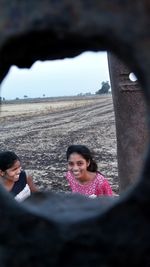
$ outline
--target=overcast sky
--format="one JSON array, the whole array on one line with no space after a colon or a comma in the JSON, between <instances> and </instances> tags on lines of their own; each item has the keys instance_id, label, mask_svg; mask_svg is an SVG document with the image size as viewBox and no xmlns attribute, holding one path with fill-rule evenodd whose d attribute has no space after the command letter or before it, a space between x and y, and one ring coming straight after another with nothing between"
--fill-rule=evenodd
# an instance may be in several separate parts
<instances>
[{"instance_id":1,"label":"overcast sky","mask_svg":"<svg viewBox=\"0 0 150 267\"><path fill-rule=\"evenodd\" d=\"M46 97L63 96L76 95L80 93L87 93L89 92L94 93L101 88L101 81L110 81L109 75L107 59L107 52L85 52L72 59L66 58L63 60L43 61L45 62L38 61L34 63L30 69L19 69L18 67L14 66L11 67L8 74L3 81L1 87L1 91L0 96L7 99L24 98L24 94L30 97L43 97L44 94Z\"/></svg>"}]
</instances>

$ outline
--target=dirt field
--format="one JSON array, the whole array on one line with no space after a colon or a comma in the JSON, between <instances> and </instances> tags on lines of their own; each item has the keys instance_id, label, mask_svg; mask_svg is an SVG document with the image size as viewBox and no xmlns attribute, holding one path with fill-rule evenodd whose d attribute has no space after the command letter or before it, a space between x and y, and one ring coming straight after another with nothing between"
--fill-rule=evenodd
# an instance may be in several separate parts
<instances>
[{"instance_id":1,"label":"dirt field","mask_svg":"<svg viewBox=\"0 0 150 267\"><path fill-rule=\"evenodd\" d=\"M23 103L13 103L2 104L0 116L0 150L5 150L7 149L15 151L20 157L22 161L22 165L25 170L33 175L34 180L41 190L62 191L68 192L69 190L67 183L64 177L66 170L66 149L71 144L85 144L92 150L95 152L95 160L96 158L100 170L108 179L114 191L118 194L118 177L117 170L116 147L115 122L113 108L112 97L110 94L105 96L100 96L73 98L50 100L47 99L34 103L35 101Z\"/></svg>"}]
</instances>

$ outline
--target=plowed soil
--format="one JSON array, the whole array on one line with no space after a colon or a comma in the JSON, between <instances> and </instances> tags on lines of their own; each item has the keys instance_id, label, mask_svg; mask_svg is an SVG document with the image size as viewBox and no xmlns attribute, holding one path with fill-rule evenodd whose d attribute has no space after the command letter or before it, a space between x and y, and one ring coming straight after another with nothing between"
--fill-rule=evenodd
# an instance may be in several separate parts
<instances>
[{"instance_id":1,"label":"plowed soil","mask_svg":"<svg viewBox=\"0 0 150 267\"><path fill-rule=\"evenodd\" d=\"M42 191L48 190L58 192L68 192L70 190L65 179L65 174L67 165L66 158L66 149L71 144L82 144L86 145L93 151L101 173L108 179L114 191L118 194L118 178L117 167L116 144L115 121L112 98L111 94L107 95L82 97L74 97L51 99L33 100L31 101L27 100L15 102L4 103L1 105L0 122L0 150L12 150L17 153L21 160L23 168L32 175L35 182Z\"/></svg>"}]
</instances>

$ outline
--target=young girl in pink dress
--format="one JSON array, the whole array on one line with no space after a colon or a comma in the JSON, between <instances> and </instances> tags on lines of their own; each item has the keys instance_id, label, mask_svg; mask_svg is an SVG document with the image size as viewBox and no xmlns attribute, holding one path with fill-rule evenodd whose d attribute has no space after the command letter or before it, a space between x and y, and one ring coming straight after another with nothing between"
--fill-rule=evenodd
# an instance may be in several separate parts
<instances>
[{"instance_id":1,"label":"young girl in pink dress","mask_svg":"<svg viewBox=\"0 0 150 267\"><path fill-rule=\"evenodd\" d=\"M91 153L90 151L86 146L82 145L72 145L68 147L66 155L67 156L68 166L68 170L66 174L66 178L72 190L72 192L74 192L92 197L101 196L103 195L112 196L113 194L111 187L108 182L106 178L99 172L98 173L98 168L97 164L93 158Z\"/></svg>"}]
</instances>

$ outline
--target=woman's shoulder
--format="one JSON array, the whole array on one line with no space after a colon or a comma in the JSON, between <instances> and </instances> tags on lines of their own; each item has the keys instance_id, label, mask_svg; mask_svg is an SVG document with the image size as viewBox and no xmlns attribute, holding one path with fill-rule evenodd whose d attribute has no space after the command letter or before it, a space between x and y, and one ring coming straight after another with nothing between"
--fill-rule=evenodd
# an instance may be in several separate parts
<instances>
[{"instance_id":1,"label":"woman's shoulder","mask_svg":"<svg viewBox=\"0 0 150 267\"><path fill-rule=\"evenodd\" d=\"M106 177L101 173L100 172L96 172L96 179L95 177L96 182L102 185L103 184L104 185L108 183L108 181Z\"/></svg>"},{"instance_id":2,"label":"woman's shoulder","mask_svg":"<svg viewBox=\"0 0 150 267\"><path fill-rule=\"evenodd\" d=\"M70 171L67 171L66 174L66 178L68 179L72 178L72 175Z\"/></svg>"},{"instance_id":3,"label":"woman's shoulder","mask_svg":"<svg viewBox=\"0 0 150 267\"><path fill-rule=\"evenodd\" d=\"M106 180L106 179L103 174L98 171L96 173L96 177L97 179Z\"/></svg>"},{"instance_id":4,"label":"woman's shoulder","mask_svg":"<svg viewBox=\"0 0 150 267\"><path fill-rule=\"evenodd\" d=\"M99 188L103 195L107 195L111 196L113 193L110 185L107 178L102 175L104 174L98 173L97 176L97 187Z\"/></svg>"},{"instance_id":5,"label":"woman's shoulder","mask_svg":"<svg viewBox=\"0 0 150 267\"><path fill-rule=\"evenodd\" d=\"M21 170L19 179L26 181L27 177L26 172L23 170Z\"/></svg>"}]
</instances>

